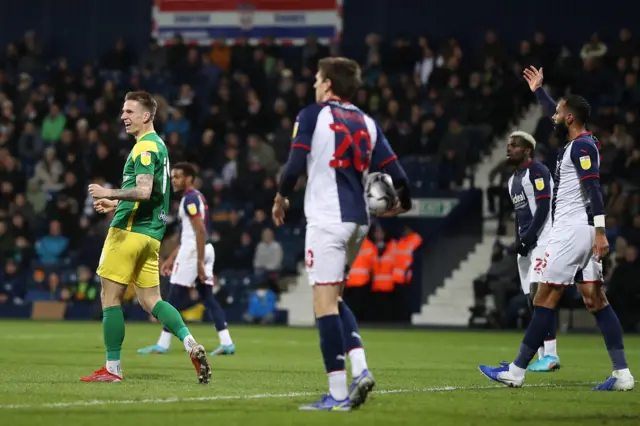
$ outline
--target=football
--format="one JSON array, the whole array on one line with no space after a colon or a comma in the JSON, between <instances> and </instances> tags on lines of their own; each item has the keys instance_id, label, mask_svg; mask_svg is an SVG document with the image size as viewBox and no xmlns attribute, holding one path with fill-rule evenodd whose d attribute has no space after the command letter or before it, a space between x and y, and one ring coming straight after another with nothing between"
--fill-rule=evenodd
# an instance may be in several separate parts
<instances>
[{"instance_id":1,"label":"football","mask_svg":"<svg viewBox=\"0 0 640 426\"><path fill-rule=\"evenodd\" d=\"M377 172L375 172L368 175L365 187L365 192L369 210L371 213L378 214L383 213L393 208L397 201L397 195L391 178L388 174Z\"/></svg>"}]
</instances>

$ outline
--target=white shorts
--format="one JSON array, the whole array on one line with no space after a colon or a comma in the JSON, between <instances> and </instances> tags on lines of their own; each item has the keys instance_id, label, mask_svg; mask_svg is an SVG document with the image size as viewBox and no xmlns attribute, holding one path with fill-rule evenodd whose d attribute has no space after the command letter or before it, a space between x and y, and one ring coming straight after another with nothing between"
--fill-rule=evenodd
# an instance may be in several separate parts
<instances>
[{"instance_id":1,"label":"white shorts","mask_svg":"<svg viewBox=\"0 0 640 426\"><path fill-rule=\"evenodd\" d=\"M550 239L543 262L543 274L542 281L549 285L564 286L573 285L576 281L582 283L603 282L602 264L594 257L592 247L595 236L595 227L587 225L571 225L573 226L554 227Z\"/></svg>"},{"instance_id":2,"label":"white shorts","mask_svg":"<svg viewBox=\"0 0 640 426\"><path fill-rule=\"evenodd\" d=\"M305 240L305 263L310 285L337 285L345 282L345 270L352 265L368 232L368 226L351 223L337 223L339 224L307 225Z\"/></svg>"},{"instance_id":3,"label":"white shorts","mask_svg":"<svg viewBox=\"0 0 640 426\"><path fill-rule=\"evenodd\" d=\"M175 260L173 270L170 279L170 283L192 288L195 287L198 276L197 251L196 247L185 247L181 246ZM210 244L205 244L205 267L208 277L204 284L209 285L214 285L213 274L213 269L215 258L214 247Z\"/></svg>"},{"instance_id":4,"label":"white shorts","mask_svg":"<svg viewBox=\"0 0 640 426\"><path fill-rule=\"evenodd\" d=\"M521 285L523 291L526 296L530 293L530 283L538 283L542 281L542 267L545 256L546 248L546 244L537 246L526 256L517 255L517 260Z\"/></svg>"}]
</instances>

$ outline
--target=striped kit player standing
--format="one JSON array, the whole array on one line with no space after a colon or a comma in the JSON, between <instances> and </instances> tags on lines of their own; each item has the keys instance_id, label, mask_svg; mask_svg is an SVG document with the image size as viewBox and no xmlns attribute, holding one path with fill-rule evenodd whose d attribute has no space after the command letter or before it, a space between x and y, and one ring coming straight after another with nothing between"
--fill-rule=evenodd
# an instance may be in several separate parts
<instances>
[{"instance_id":1,"label":"striped kit player standing","mask_svg":"<svg viewBox=\"0 0 640 426\"><path fill-rule=\"evenodd\" d=\"M508 181L509 194L514 206L516 221L516 234L517 260L521 285L524 294L528 296L531 307L538 285L542 279L542 266L545 256L546 249L551 233L552 222L551 217L551 202L554 185L549 172L546 166L532 159L536 144L535 140L532 135L521 131L511 133L507 146L507 161L517 168ZM556 327L555 322L544 341L544 345L539 348L538 353L539 359L526 368L530 371L544 372L553 371L560 368L560 360L557 353L556 338Z\"/></svg>"},{"instance_id":2,"label":"striped kit player standing","mask_svg":"<svg viewBox=\"0 0 640 426\"><path fill-rule=\"evenodd\" d=\"M178 210L181 226L180 243L161 266L160 271L163 276L170 275L170 287L168 302L177 309L181 309L189 298L189 289L196 288L201 301L212 318L220 340L220 346L211 352L211 356L235 354L235 348L228 329L224 311L214 296L212 289L214 285L213 272L215 257L214 245L207 239L211 225L208 208L205 198L194 186L197 171L191 163L183 162L173 166L171 171L173 190L183 194ZM173 334L164 327L157 344L137 350L141 354L163 354L168 352Z\"/></svg>"},{"instance_id":3,"label":"striped kit player standing","mask_svg":"<svg viewBox=\"0 0 640 426\"><path fill-rule=\"evenodd\" d=\"M283 173L272 211L275 225L283 224L289 197L298 179L306 170L308 178L305 195L304 208L307 223L305 245L307 272L314 296L314 309L320 336L320 345L329 382L329 392L314 403L302 406L300 410L348 411L364 403L375 382L366 362L364 349L353 313L342 300L341 295L345 280L345 267L351 266L367 233L370 221L364 186L369 172L384 169L392 178L400 196L399 204L385 215L392 216L411 208L408 179L379 126L356 106L348 102L360 85L360 68L355 61L344 58L326 58L319 61L314 87L316 91L316 103L305 108L299 114L294 129L290 155ZM352 370L352 383L348 389L345 365L345 352L350 359Z\"/></svg>"}]
</instances>

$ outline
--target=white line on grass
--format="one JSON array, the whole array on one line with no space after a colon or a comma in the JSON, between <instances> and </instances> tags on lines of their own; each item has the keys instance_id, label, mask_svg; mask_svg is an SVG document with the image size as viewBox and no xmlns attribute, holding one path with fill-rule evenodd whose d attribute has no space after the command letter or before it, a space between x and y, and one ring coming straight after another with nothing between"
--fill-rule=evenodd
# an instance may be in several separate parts
<instances>
[{"instance_id":1,"label":"white line on grass","mask_svg":"<svg viewBox=\"0 0 640 426\"><path fill-rule=\"evenodd\" d=\"M260 399L283 398L292 398L310 396L317 396L319 392L294 392L290 393L272 393L248 395L225 395L194 397L187 397L183 398L179 397L152 399L132 400L91 400L81 401L59 402L35 404L18 404L0 405L0 410L52 408L87 407L92 406L115 405L152 404L163 404L193 402L202 402L226 400ZM377 394L425 393L433 392L443 392L477 390L496 389L504 388L504 386L497 386L487 385L485 386L451 386L422 388L378 390L372 393ZM553 387L560 388L567 386L550 384L535 384L523 386L529 388ZM597 384L594 382L585 382L581 383L576 383L573 385L588 385Z\"/></svg>"}]
</instances>

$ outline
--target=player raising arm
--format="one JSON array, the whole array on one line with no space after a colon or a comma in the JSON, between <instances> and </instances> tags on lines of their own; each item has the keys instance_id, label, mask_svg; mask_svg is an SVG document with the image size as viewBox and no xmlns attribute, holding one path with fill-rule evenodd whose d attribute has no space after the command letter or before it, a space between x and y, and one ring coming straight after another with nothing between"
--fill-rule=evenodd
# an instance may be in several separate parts
<instances>
[{"instance_id":1,"label":"player raising arm","mask_svg":"<svg viewBox=\"0 0 640 426\"><path fill-rule=\"evenodd\" d=\"M302 410L347 411L364 403L375 382L367 366L364 349L353 313L340 297L345 281L345 267L351 266L368 231L370 219L365 195L364 184L369 171L384 168L392 177L399 192L399 205L389 215L397 214L410 208L409 182L378 125L358 108L347 101L360 86L360 68L356 62L345 58L326 58L319 61L314 87L317 103L304 108L299 114L294 127L290 155L280 180L279 191L275 198L272 213L276 226L284 223L288 199L298 179L306 170L308 178L305 194L304 209L307 222L305 246L307 272L314 296L314 311L319 329L321 349L329 382L329 392L314 403L302 406ZM348 390L345 366L345 351L349 357L352 369L352 384Z\"/></svg>"},{"instance_id":2,"label":"player raising arm","mask_svg":"<svg viewBox=\"0 0 640 426\"><path fill-rule=\"evenodd\" d=\"M123 380L121 365L121 351L125 330L122 301L127 286L133 282L140 305L182 341L196 369L199 383L208 383L211 375L205 349L193 338L177 310L160 297L158 262L160 244L166 229L166 219L170 201L169 166L166 146L154 130L153 121L157 108L157 102L147 92L130 92L126 95L121 116L127 133L135 137L136 142L125 164L121 189L108 189L96 184L89 185L89 193L95 200L95 205L97 212L116 210L104 245L97 272L101 279L101 299L103 310L103 331L106 350L106 366L79 380L90 382L117 382Z\"/></svg>"},{"instance_id":3,"label":"player raising arm","mask_svg":"<svg viewBox=\"0 0 640 426\"><path fill-rule=\"evenodd\" d=\"M586 127L590 112L590 106L584 98L570 94L558 103L552 118L558 130L566 133L566 144L559 154L555 177L554 196L552 206L552 232L546 252L542 280L534 300L534 314L523 339L518 356L511 364L495 368L480 365L481 372L491 379L515 387L522 386L527 366L555 321L557 307L565 287L577 283L587 309L594 314L596 322L603 336L612 364L613 374L592 390L632 390L635 384L627 363L624 349L622 328L617 316L608 302L604 291L601 259L608 254L609 248L605 233L605 221L603 197L600 189L599 168L600 158L596 142ZM538 94L542 85L542 69L531 68L524 71L531 90Z\"/></svg>"}]
</instances>

